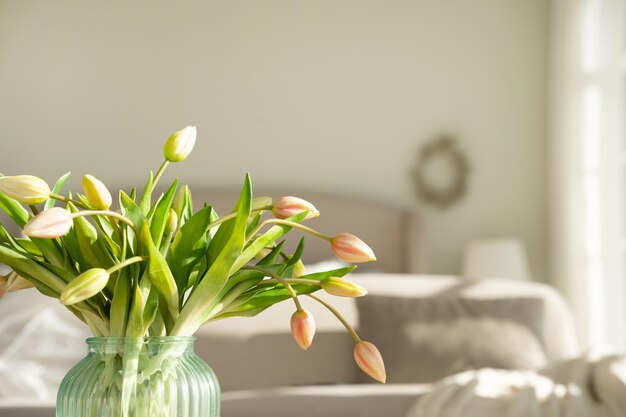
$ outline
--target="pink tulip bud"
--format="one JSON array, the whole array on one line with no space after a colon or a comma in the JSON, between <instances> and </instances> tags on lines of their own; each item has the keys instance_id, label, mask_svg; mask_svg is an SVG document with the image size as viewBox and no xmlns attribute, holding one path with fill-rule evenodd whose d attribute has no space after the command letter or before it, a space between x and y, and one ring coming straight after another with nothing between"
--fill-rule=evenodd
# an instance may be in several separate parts
<instances>
[{"instance_id":1,"label":"pink tulip bud","mask_svg":"<svg viewBox=\"0 0 626 417\"><path fill-rule=\"evenodd\" d=\"M65 209L58 207L54 207L40 213L33 218L24 226L23 231L24 234L30 237L45 238L55 238L65 235L70 229L73 223L71 213Z\"/></svg>"},{"instance_id":2,"label":"pink tulip bud","mask_svg":"<svg viewBox=\"0 0 626 417\"><path fill-rule=\"evenodd\" d=\"M376 260L375 255L371 248L360 239L354 235L349 233L340 233L331 239L331 246L333 251L337 257L347 262L358 263L374 261Z\"/></svg>"},{"instance_id":3,"label":"pink tulip bud","mask_svg":"<svg viewBox=\"0 0 626 417\"><path fill-rule=\"evenodd\" d=\"M272 211L277 218L284 219L301 213L308 210L308 213L305 219L309 219L317 217L320 213L315 207L315 206L307 201L297 197L289 196L284 196L277 199L273 206Z\"/></svg>"},{"instance_id":4,"label":"pink tulip bud","mask_svg":"<svg viewBox=\"0 0 626 417\"><path fill-rule=\"evenodd\" d=\"M291 316L291 332L293 337L296 342L302 349L307 350L314 338L316 326L312 315L306 310L298 310Z\"/></svg>"},{"instance_id":5,"label":"pink tulip bud","mask_svg":"<svg viewBox=\"0 0 626 417\"><path fill-rule=\"evenodd\" d=\"M320 284L322 289L328 293L335 296L346 297L360 297L365 295L368 293L366 289L350 281L341 278L335 277L329 277L328 279L322 280Z\"/></svg>"},{"instance_id":6,"label":"pink tulip bud","mask_svg":"<svg viewBox=\"0 0 626 417\"><path fill-rule=\"evenodd\" d=\"M386 373L384 363L381 354L374 344L366 341L362 341L357 343L354 350L354 357L357 364L365 373L374 379L382 383L386 383Z\"/></svg>"}]
</instances>

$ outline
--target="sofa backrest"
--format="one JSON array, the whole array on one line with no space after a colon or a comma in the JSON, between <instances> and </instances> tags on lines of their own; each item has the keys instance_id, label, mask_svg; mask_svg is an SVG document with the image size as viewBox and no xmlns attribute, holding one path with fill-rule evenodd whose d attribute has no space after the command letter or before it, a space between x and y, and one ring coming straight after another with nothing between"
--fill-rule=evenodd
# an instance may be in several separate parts
<instances>
[{"instance_id":1,"label":"sofa backrest","mask_svg":"<svg viewBox=\"0 0 626 417\"><path fill-rule=\"evenodd\" d=\"M198 332L197 351L215 370L225 391L289 385L321 384L363 382L362 375L352 360L353 341L334 316L312 300L305 298L302 303L314 315L317 326L317 333L312 346L305 352L295 345L289 332L289 319L294 310L293 304L288 301L272 307L255 318L232 319L213 323ZM384 274L353 274L348 278L368 288L371 300L378 296L421 299L448 298L458 297L467 300L500 300L514 306L513 300L532 300L542 306L538 321L532 326L545 355L546 365L573 357L581 353L575 324L568 307L559 294L551 287L537 282L505 280L501 279L469 280L451 276L439 276ZM321 294L325 299L329 300L349 321L359 328L359 316L354 299L331 297ZM451 357L442 360L455 361L459 358ZM378 342L375 335L369 335L374 342ZM415 355L422 354L416 350Z\"/></svg>"}]
</instances>

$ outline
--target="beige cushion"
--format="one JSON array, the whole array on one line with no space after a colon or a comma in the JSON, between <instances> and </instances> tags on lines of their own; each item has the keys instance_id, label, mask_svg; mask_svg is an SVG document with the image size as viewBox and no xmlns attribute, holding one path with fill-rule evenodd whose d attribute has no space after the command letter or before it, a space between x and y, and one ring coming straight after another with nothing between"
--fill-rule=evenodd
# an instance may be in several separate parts
<instances>
[{"instance_id":1,"label":"beige cushion","mask_svg":"<svg viewBox=\"0 0 626 417\"><path fill-rule=\"evenodd\" d=\"M419 298L406 298L373 295L357 301L361 323L360 328L362 337L375 342L385 359L388 381L392 383L431 382L460 371L485 367L512 369L516 368L537 369L546 365L547 361L540 337L540 328L543 315L543 300L532 298L485 300L451 297Z\"/></svg>"},{"instance_id":2,"label":"beige cushion","mask_svg":"<svg viewBox=\"0 0 626 417\"><path fill-rule=\"evenodd\" d=\"M481 366L533 369L577 356L581 350L571 312L561 297L553 288L541 283L500 279L468 280L456 277L439 276L365 275L355 280L370 290L370 295L357 300L359 311L359 328L363 338L370 339L378 345L386 361L390 382L431 382L454 371ZM362 381L368 380L359 373L356 378Z\"/></svg>"}]
</instances>

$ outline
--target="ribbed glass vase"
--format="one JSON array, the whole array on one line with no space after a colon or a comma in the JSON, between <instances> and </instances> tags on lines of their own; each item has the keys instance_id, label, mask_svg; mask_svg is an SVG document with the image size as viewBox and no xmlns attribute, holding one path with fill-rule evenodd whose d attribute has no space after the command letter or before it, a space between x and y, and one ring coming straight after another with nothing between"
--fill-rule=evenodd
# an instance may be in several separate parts
<instances>
[{"instance_id":1,"label":"ribbed glass vase","mask_svg":"<svg viewBox=\"0 0 626 417\"><path fill-rule=\"evenodd\" d=\"M220 398L219 385L215 374L203 360L194 353L193 346L196 337L172 337L116 338L87 338L88 355L67 373L61 384L57 397L56 417L220 417Z\"/></svg>"}]
</instances>

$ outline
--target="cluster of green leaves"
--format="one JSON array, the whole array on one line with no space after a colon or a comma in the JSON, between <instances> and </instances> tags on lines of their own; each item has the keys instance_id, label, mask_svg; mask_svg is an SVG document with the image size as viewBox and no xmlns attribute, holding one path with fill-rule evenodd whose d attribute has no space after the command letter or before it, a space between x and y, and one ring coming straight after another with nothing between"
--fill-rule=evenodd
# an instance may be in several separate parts
<instances>
[{"instance_id":1,"label":"cluster of green leaves","mask_svg":"<svg viewBox=\"0 0 626 417\"><path fill-rule=\"evenodd\" d=\"M141 194L119 192L119 203L122 215L129 219L134 227L102 214L89 218L76 216L69 234L56 239L29 239L12 237L0 223L0 261L31 282L42 294L58 298L65 286L83 272L93 268L107 269L134 257L143 257L140 261L112 273L105 288L93 297L67 307L98 336L142 336L191 335L204 323L230 317L256 315L272 305L290 298L290 293L279 280L270 278L289 278L304 249L304 239L292 255L284 254L282 238L292 228L284 224L275 224L263 231L259 226L268 207L253 200L250 179L247 175L239 199L232 212L222 219L209 204L194 212L191 193L188 187L178 188L178 180L154 200L154 180L152 173ZM51 208L57 201L50 199L41 207L30 206L30 211L20 203L0 193L0 207L21 229L39 210ZM331 276L344 276L355 267L347 267L336 270L306 275L299 278L318 282ZM92 209L84 196L77 194L74 201L70 193L66 206L68 210ZM297 295L319 291L319 285L297 284L291 286ZM178 217L178 230L168 230L167 224L171 209ZM69 173L59 179L53 189L53 194L60 194ZM305 218L306 212L286 219L297 224Z\"/></svg>"}]
</instances>

